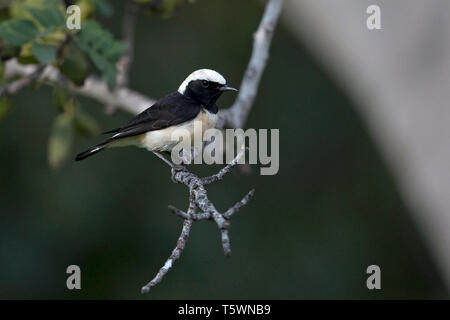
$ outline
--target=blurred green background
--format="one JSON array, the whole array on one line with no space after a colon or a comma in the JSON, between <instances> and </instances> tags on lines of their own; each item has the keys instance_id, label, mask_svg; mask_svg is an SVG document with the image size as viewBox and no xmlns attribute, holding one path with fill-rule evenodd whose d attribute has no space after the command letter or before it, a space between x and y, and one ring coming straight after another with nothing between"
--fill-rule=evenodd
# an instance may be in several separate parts
<instances>
[{"instance_id":1,"label":"blurred green background","mask_svg":"<svg viewBox=\"0 0 450 320\"><path fill-rule=\"evenodd\" d=\"M424 242L399 195L395 182L350 101L302 45L295 41L281 21L274 38L270 58L247 128L280 128L280 172L274 176L260 176L257 165L250 175L233 174L208 188L210 198L220 210L225 210L252 188L256 188L255 198L232 219L231 236L233 253L231 259L223 256L216 226L210 222L195 222L186 250L165 279L147 295L140 295L140 288L155 275L173 248L183 223L166 209L170 203L182 209L187 207L187 188L171 183L169 169L149 152L135 148L109 150L82 162L70 162L58 171L49 169L46 157L48 139L56 110L52 104L52 89L45 86L36 91L29 87L13 98L13 110L0 124L0 298L129 299L325 299L448 298L448 293ZM140 14L137 27L134 65L131 69L130 87L156 99L175 90L188 74L198 68L212 68L223 74L231 85L238 86L248 61L252 45L252 35L258 25L263 9L259 1L217 0L198 0L196 4L183 7L173 18L165 19ZM127 114L119 112L112 116L105 115L103 105L81 98L82 106L97 119L104 129L115 128L131 117ZM66 290L66 267L73 264L80 265L82 272L82 290ZM115 15L100 21L116 35L120 36L123 1L113 1ZM381 290L366 289L366 267L372 264L380 265L382 271ZM73 156L99 140L77 138ZM235 96L228 94L219 100L219 106L229 107ZM213 173L219 166L194 168L202 174Z\"/></svg>"}]
</instances>

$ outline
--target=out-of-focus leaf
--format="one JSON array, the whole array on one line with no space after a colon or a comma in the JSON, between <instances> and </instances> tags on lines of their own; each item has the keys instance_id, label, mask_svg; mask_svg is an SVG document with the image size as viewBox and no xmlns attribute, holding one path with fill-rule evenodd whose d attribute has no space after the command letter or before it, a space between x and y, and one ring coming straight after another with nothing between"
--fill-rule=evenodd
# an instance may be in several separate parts
<instances>
[{"instance_id":1,"label":"out-of-focus leaf","mask_svg":"<svg viewBox=\"0 0 450 320\"><path fill-rule=\"evenodd\" d=\"M101 129L96 120L87 113L78 105L75 112L74 124L75 124L76 131L82 135L88 136L92 136L100 134L101 130Z\"/></svg>"},{"instance_id":2,"label":"out-of-focus leaf","mask_svg":"<svg viewBox=\"0 0 450 320\"><path fill-rule=\"evenodd\" d=\"M56 46L38 43L34 42L31 49L34 56L41 64L50 64L54 62L56 58Z\"/></svg>"},{"instance_id":3,"label":"out-of-focus leaf","mask_svg":"<svg viewBox=\"0 0 450 320\"><path fill-rule=\"evenodd\" d=\"M94 2L95 11L99 13L100 15L105 16L111 16L113 13L113 8L107 0L90 0Z\"/></svg>"},{"instance_id":4,"label":"out-of-focus leaf","mask_svg":"<svg viewBox=\"0 0 450 320\"><path fill-rule=\"evenodd\" d=\"M62 63L61 61L59 68L62 73L73 82L78 85L82 85L88 73L89 64L85 56L77 46L73 44L69 44L64 50Z\"/></svg>"},{"instance_id":5,"label":"out-of-focus leaf","mask_svg":"<svg viewBox=\"0 0 450 320\"><path fill-rule=\"evenodd\" d=\"M30 19L30 15L28 11L28 8L32 7L37 8L41 8L45 6L51 5L55 5L56 1L54 0L13 0L9 6L9 10L11 18L21 18Z\"/></svg>"},{"instance_id":6,"label":"out-of-focus leaf","mask_svg":"<svg viewBox=\"0 0 450 320\"><path fill-rule=\"evenodd\" d=\"M0 120L1 120L6 116L9 111L11 106L10 101L8 98L3 98L5 97L1 98L0 99Z\"/></svg>"},{"instance_id":7,"label":"out-of-focus leaf","mask_svg":"<svg viewBox=\"0 0 450 320\"><path fill-rule=\"evenodd\" d=\"M69 112L59 114L56 118L55 118L52 129L48 144L48 161L51 168L56 169L60 167L68 157L70 152L73 140L73 117Z\"/></svg>"},{"instance_id":8,"label":"out-of-focus leaf","mask_svg":"<svg viewBox=\"0 0 450 320\"><path fill-rule=\"evenodd\" d=\"M74 3L80 7L80 15L81 21L83 21L91 17L94 11L94 4L92 0L79 0Z\"/></svg>"},{"instance_id":9,"label":"out-of-focus leaf","mask_svg":"<svg viewBox=\"0 0 450 320\"><path fill-rule=\"evenodd\" d=\"M83 52L87 54L95 67L100 72L111 90L115 87L117 70L116 67L116 63L125 50L125 46L119 41L115 40L110 32L104 29L95 21L86 21L82 26L80 34L75 40L75 42Z\"/></svg>"},{"instance_id":10,"label":"out-of-focus leaf","mask_svg":"<svg viewBox=\"0 0 450 320\"><path fill-rule=\"evenodd\" d=\"M20 47L20 52L18 57L18 61L22 64L34 64L38 63L38 60L34 57L31 47L32 49L32 42L25 44Z\"/></svg>"},{"instance_id":11,"label":"out-of-focus leaf","mask_svg":"<svg viewBox=\"0 0 450 320\"><path fill-rule=\"evenodd\" d=\"M45 29L61 27L65 25L65 18L63 14L58 7L52 6L48 6L43 8L28 8L28 11L34 20Z\"/></svg>"},{"instance_id":12,"label":"out-of-focus leaf","mask_svg":"<svg viewBox=\"0 0 450 320\"><path fill-rule=\"evenodd\" d=\"M14 19L5 21L0 24L0 37L4 39L8 43L13 46L20 46L34 39L38 34L38 29L31 21L23 19Z\"/></svg>"},{"instance_id":13,"label":"out-of-focus leaf","mask_svg":"<svg viewBox=\"0 0 450 320\"><path fill-rule=\"evenodd\" d=\"M69 98L69 96L67 90L63 88L57 87L55 87L53 93L53 99L54 103L57 108L59 112L64 112L66 103Z\"/></svg>"},{"instance_id":14,"label":"out-of-focus leaf","mask_svg":"<svg viewBox=\"0 0 450 320\"><path fill-rule=\"evenodd\" d=\"M144 3L147 10L147 12L158 15L164 18L170 17L179 6L187 2L186 0L134 0L139 3Z\"/></svg>"},{"instance_id":15,"label":"out-of-focus leaf","mask_svg":"<svg viewBox=\"0 0 450 320\"><path fill-rule=\"evenodd\" d=\"M15 47L9 46L0 36L0 59L3 60L7 60L17 55L20 51L20 47Z\"/></svg>"},{"instance_id":16,"label":"out-of-focus leaf","mask_svg":"<svg viewBox=\"0 0 450 320\"><path fill-rule=\"evenodd\" d=\"M9 6L9 13L12 18L19 18L30 19L31 17L30 13L29 13L28 9L32 8L43 9L41 8L53 7L58 8L63 11L64 5L61 0L12 0Z\"/></svg>"}]
</instances>

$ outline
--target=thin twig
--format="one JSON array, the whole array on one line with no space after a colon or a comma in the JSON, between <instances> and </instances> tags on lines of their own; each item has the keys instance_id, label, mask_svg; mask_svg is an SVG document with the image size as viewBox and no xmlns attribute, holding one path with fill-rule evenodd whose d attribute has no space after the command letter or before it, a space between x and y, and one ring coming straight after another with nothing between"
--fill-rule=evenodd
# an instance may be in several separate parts
<instances>
[{"instance_id":1,"label":"thin twig","mask_svg":"<svg viewBox=\"0 0 450 320\"><path fill-rule=\"evenodd\" d=\"M144 293L148 293L152 287L160 283L163 278L166 274L172 267L175 261L178 260L182 253L188 240L193 220L189 219L184 219L182 230L177 242L176 246L169 257L161 268L157 274L149 283L142 287L141 292Z\"/></svg>"},{"instance_id":2,"label":"thin twig","mask_svg":"<svg viewBox=\"0 0 450 320\"><path fill-rule=\"evenodd\" d=\"M244 154L245 154L246 148L243 146L234 159L224 167L216 174L206 177L202 178L202 183L205 185L222 180L225 175L231 171L234 166L236 166Z\"/></svg>"},{"instance_id":3,"label":"thin twig","mask_svg":"<svg viewBox=\"0 0 450 320\"><path fill-rule=\"evenodd\" d=\"M162 160L173 169L176 169L176 165L172 163L172 162L168 160L160 153L156 151L152 151L156 156Z\"/></svg>"},{"instance_id":4,"label":"thin twig","mask_svg":"<svg viewBox=\"0 0 450 320\"><path fill-rule=\"evenodd\" d=\"M218 127L223 127L228 126L234 128L240 128L245 124L254 102L258 89L259 83L268 60L270 47L273 36L282 8L283 0L269 0L266 5L262 19L258 28L254 36L253 48L250 60L244 75L242 83L240 87L239 93L233 105L228 109L220 111Z\"/></svg>"},{"instance_id":5,"label":"thin twig","mask_svg":"<svg viewBox=\"0 0 450 320\"><path fill-rule=\"evenodd\" d=\"M216 174L202 179L185 168L180 169L161 155L156 154L172 168L172 180L177 183L181 183L187 186L189 190L189 208L186 213L173 207L171 211L184 219L183 227L175 248L153 280L141 289L143 293L147 292L154 286L160 282L184 250L191 228L193 221L212 219L216 224L220 232L221 243L225 254L229 255L231 251L230 241L228 232L230 217L249 201L255 190L250 191L247 195L224 213L220 213L209 199L205 188L207 184L221 180L237 163L243 152L237 155L235 159ZM103 104L113 106L136 115L154 104L154 100L127 88L129 66L132 59L132 45L130 45L131 53L122 71L123 79L118 79L119 86L114 92L110 92L105 82L93 77L87 78L81 87L75 85L60 73L58 69L50 65L43 70L41 65L20 65L14 57L7 61L5 67L5 78L11 78L17 76L23 77L0 90L0 95L15 93L35 79L42 72L39 80L45 82L63 87L76 94L91 98ZM252 54L243 79L238 97L230 109L220 111L218 129L227 125L234 128L239 128L243 126L253 105L263 71L266 65L273 33L281 11L283 0L268 0L262 20L254 36L254 40ZM124 37L133 42L133 36L126 35L134 26L135 20L125 32L125 27L128 23L125 16L124 25ZM198 208L200 213L194 212Z\"/></svg>"},{"instance_id":6,"label":"thin twig","mask_svg":"<svg viewBox=\"0 0 450 320\"><path fill-rule=\"evenodd\" d=\"M142 94L127 88L119 88L116 92L111 92L105 82L95 77L91 76L86 79L83 86L76 86L69 80L54 66L48 65L45 69L40 79L45 82L65 88L76 94L91 98L103 104L116 106L119 108L132 114L137 114L154 104L154 100ZM18 76L23 77L27 77L38 69L38 65L21 65L14 57L6 62L5 67L5 78L8 79Z\"/></svg>"},{"instance_id":7,"label":"thin twig","mask_svg":"<svg viewBox=\"0 0 450 320\"><path fill-rule=\"evenodd\" d=\"M191 219L195 221L203 220L207 220L211 218L211 215L208 213L199 213L189 214L171 205L169 205L168 208L172 213L184 219Z\"/></svg>"},{"instance_id":8,"label":"thin twig","mask_svg":"<svg viewBox=\"0 0 450 320\"><path fill-rule=\"evenodd\" d=\"M172 268L173 264L180 256L186 244L192 226L192 222L202 220L214 220L220 232L220 237L225 256L231 255L231 248L228 230L230 225L229 218L243 206L247 204L255 190L252 190L241 200L234 205L223 214L218 211L209 199L203 183L203 179L190 172L185 167L184 170L174 170L175 165L158 153L154 153L172 168L172 180L176 183L181 183L186 185L189 189L189 207L187 213L171 205L168 207L170 211L184 220L183 228L175 248L165 263L160 269L155 278L142 288L141 292L145 293L149 292L150 288L161 282L166 273ZM221 177L232 170L230 169L237 164L238 158L242 156L244 149L226 166L230 168L221 173ZM201 213L196 213L196 208L200 209ZM213 181L218 181L222 178L215 180Z\"/></svg>"},{"instance_id":9,"label":"thin twig","mask_svg":"<svg viewBox=\"0 0 450 320\"><path fill-rule=\"evenodd\" d=\"M125 2L125 6L122 27L122 33L123 41L126 47L126 50L124 54L121 58L118 63L118 71L117 87L127 87L129 79L129 69L134 59L134 48L135 28L137 20L138 8L138 4L134 1L128 0Z\"/></svg>"},{"instance_id":10,"label":"thin twig","mask_svg":"<svg viewBox=\"0 0 450 320\"><path fill-rule=\"evenodd\" d=\"M117 68L117 84L114 90L115 95L120 88L127 88L129 81L129 71L134 58L134 47L135 29L138 11L138 5L135 1L127 0L125 4L122 26L122 40L126 48L125 52L116 64ZM117 110L118 106L114 104L107 104L105 110L107 114L112 114Z\"/></svg>"},{"instance_id":11,"label":"thin twig","mask_svg":"<svg viewBox=\"0 0 450 320\"><path fill-rule=\"evenodd\" d=\"M208 177L200 178L187 170L174 170L173 164L165 158L163 159L172 169L172 181L184 184L189 188L189 210L185 212L169 205L169 210L184 219L183 230L176 247L169 258L153 280L141 289L143 293L148 292L151 288L161 281L164 276L171 268L174 261L178 259L185 246L193 221L208 219L213 219L220 231L222 245L225 255L231 254L231 249L228 229L230 225L229 220L233 214L249 202L254 193L254 189L250 190L244 198L231 207L223 214L217 211L214 205L208 198L205 185L221 180L238 162L245 152L243 148L234 159L216 174ZM268 0L262 20L254 37L254 44L251 58L243 79L239 95L231 108L221 111L219 118L218 129L227 125L238 129L243 126L251 109L258 90L258 85L267 62L270 45L275 27L281 11L283 0ZM201 209L201 213L195 213L195 208Z\"/></svg>"},{"instance_id":12,"label":"thin twig","mask_svg":"<svg viewBox=\"0 0 450 320\"><path fill-rule=\"evenodd\" d=\"M219 128L227 126L235 128L242 127L245 122L252 107L257 91L260 79L265 68L274 29L277 23L281 10L283 0L268 0L263 17L257 31L254 36L254 41L252 53L249 63L245 72L238 96L232 107L220 111L217 126ZM137 114L154 104L154 100L142 94L125 87L120 88L113 93L109 91L107 85L102 81L93 77L89 77L81 87L75 86L62 75L59 70L49 65L48 68L47 76L44 80L50 83L62 86L77 94L91 98L105 105L111 105L130 113ZM8 78L16 76L27 77L37 69L37 65L20 65L14 57L6 62L5 77Z\"/></svg>"},{"instance_id":13,"label":"thin twig","mask_svg":"<svg viewBox=\"0 0 450 320\"><path fill-rule=\"evenodd\" d=\"M45 65L37 65L33 70L26 75L19 79L12 82L7 85L0 88L0 97L13 95L16 94L22 89L28 85L34 80L39 77L40 73L41 74L45 67Z\"/></svg>"},{"instance_id":14,"label":"thin twig","mask_svg":"<svg viewBox=\"0 0 450 320\"><path fill-rule=\"evenodd\" d=\"M232 207L226 211L223 215L226 219L230 219L233 214L240 210L240 208L241 208L246 205L254 194L255 190L256 189L251 189L243 198L243 199L238 202Z\"/></svg>"}]
</instances>

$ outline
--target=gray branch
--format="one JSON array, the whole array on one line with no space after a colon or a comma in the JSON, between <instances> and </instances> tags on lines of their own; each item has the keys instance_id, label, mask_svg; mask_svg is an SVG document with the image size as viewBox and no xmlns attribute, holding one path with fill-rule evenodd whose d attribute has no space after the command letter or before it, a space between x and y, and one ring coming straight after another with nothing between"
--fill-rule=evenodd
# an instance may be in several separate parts
<instances>
[{"instance_id":1,"label":"gray branch","mask_svg":"<svg viewBox=\"0 0 450 320\"><path fill-rule=\"evenodd\" d=\"M258 28L254 35L253 49L251 57L242 81L237 99L229 109L222 110L219 115L219 120L218 127L223 127L228 126L234 128L240 128L245 124L254 102L258 89L259 83L268 60L270 47L273 36L282 8L283 0L268 0L262 19Z\"/></svg>"},{"instance_id":2,"label":"gray branch","mask_svg":"<svg viewBox=\"0 0 450 320\"><path fill-rule=\"evenodd\" d=\"M5 67L5 78L10 79L18 76L22 78L1 89L1 94L14 94L39 76L39 81L65 88L73 93L93 99L107 106L112 110L117 108L132 114L137 114L154 104L154 100L142 94L127 88L129 68L133 58L134 29L137 11L135 4L127 4L123 25L123 34L128 50L118 63L119 72L117 89L111 92L105 82L91 76L87 78L82 86L76 86L51 64L42 69L40 65L20 65L15 58L7 61ZM176 246L169 257L154 278L142 288L142 293L149 292L151 288L158 284L179 258L184 249L190 233L192 222L202 220L210 220L214 221L220 232L221 241L224 252L227 256L231 254L230 238L228 232L231 216L249 202L254 193L254 189L250 191L242 199L223 213L218 211L208 197L205 185L219 181L237 165L245 150L241 150L234 160L216 174L208 177L201 178L190 172L184 167L176 166L156 152L155 154L166 162L172 169L172 181L188 186L189 192L189 207L186 213L172 206L168 207L173 213L184 219L183 227ZM283 0L268 0L260 25L255 33L252 54L241 85L239 94L232 107L219 113L218 129L227 126L237 128L243 127L246 121L256 96L260 80L268 59L270 46L273 35L281 10Z\"/></svg>"},{"instance_id":3,"label":"gray branch","mask_svg":"<svg viewBox=\"0 0 450 320\"><path fill-rule=\"evenodd\" d=\"M245 150L241 150L235 158L223 169L218 174L207 178L220 176L220 179L212 179L206 180L188 171L185 167L181 168L177 167L168 160L164 158L164 162L172 168L172 180L176 183L180 183L186 185L189 190L189 205L187 213L171 205L169 207L170 211L184 220L182 231L179 237L175 248L165 263L160 269L155 277L146 285L141 290L142 293L148 293L150 289L160 282L168 271L172 268L173 264L180 256L185 247L190 231L193 222L201 220L213 220L216 224L220 232L220 236L223 249L226 256L231 255L231 248L228 230L230 226L230 219L232 215L249 202L254 193L254 190L249 191L245 197L234 205L224 213L220 213L209 199L206 190L204 186L206 181L210 183L221 180L225 174L230 172L233 167L237 165L239 159L243 154ZM196 209L202 211L197 214ZM156 154L159 158L163 155Z\"/></svg>"},{"instance_id":4,"label":"gray branch","mask_svg":"<svg viewBox=\"0 0 450 320\"><path fill-rule=\"evenodd\" d=\"M122 34L123 40L122 40L125 45L126 49L123 55L118 61L116 65L117 69L117 84L114 93L115 93L122 88L127 88L129 81L129 70L134 58L134 48L135 30L138 11L138 4L135 2L130 0L126 0L125 5L122 26ZM113 104L106 104L106 113L111 114L117 110L118 106Z\"/></svg>"},{"instance_id":5,"label":"gray branch","mask_svg":"<svg viewBox=\"0 0 450 320\"><path fill-rule=\"evenodd\" d=\"M118 70L117 87L124 87L128 86L129 76L129 69L133 61L134 57L134 49L135 29L138 11L138 5L135 1L127 0L125 3L125 7L122 26L122 33L123 41L126 47L126 51L117 64Z\"/></svg>"},{"instance_id":6,"label":"gray branch","mask_svg":"<svg viewBox=\"0 0 450 320\"><path fill-rule=\"evenodd\" d=\"M238 128L243 126L253 105L257 92L259 83L268 58L271 41L281 10L283 0L268 0L260 25L255 33L252 54L248 66L245 72L237 99L229 109L223 110L219 113L219 121L216 127L220 128L227 125L231 127ZM45 76L39 78L45 82L64 87L76 94L93 99L105 105L120 109L133 114L138 114L153 104L154 100L125 86L126 80L119 80L118 90L110 92L105 82L94 77L88 77L82 87L76 86L61 74L57 68L49 65L45 67ZM26 79L20 79L1 89L1 94L14 94L32 81L36 71L41 67L37 65L20 65L16 59L12 58L6 62L5 77L7 79L19 76ZM128 18L124 18L123 29L124 36L130 44L134 41L134 36L129 37L129 31L134 28L135 12L130 9ZM129 55L125 73L122 79L126 79L132 58L132 50L128 51Z\"/></svg>"},{"instance_id":7,"label":"gray branch","mask_svg":"<svg viewBox=\"0 0 450 320\"><path fill-rule=\"evenodd\" d=\"M175 183L180 183L186 185L189 189L190 196L192 196L190 202L194 204L202 213L202 219L213 219L221 233L222 245L225 255L229 256L231 253L231 248L228 233L228 229L230 224L227 218L215 208L214 204L209 199L203 181L203 179L185 169L186 170L172 170L172 178ZM243 205L247 203L250 197L247 197ZM195 221L199 219L191 218ZM231 208L237 207L237 204ZM226 172L232 171L230 169ZM179 210L177 214L180 214Z\"/></svg>"},{"instance_id":8,"label":"gray branch","mask_svg":"<svg viewBox=\"0 0 450 320\"><path fill-rule=\"evenodd\" d=\"M227 210L223 215L226 219L230 219L232 215L238 211L249 202L250 198L254 195L255 189L252 189L238 202L232 207Z\"/></svg>"},{"instance_id":9,"label":"gray branch","mask_svg":"<svg viewBox=\"0 0 450 320\"><path fill-rule=\"evenodd\" d=\"M206 177L202 178L202 183L205 185L222 180L225 175L231 171L233 167L237 165L239 161L245 153L246 149L244 146L242 148L234 159L224 167L216 174Z\"/></svg>"},{"instance_id":10,"label":"gray branch","mask_svg":"<svg viewBox=\"0 0 450 320\"><path fill-rule=\"evenodd\" d=\"M166 261L164 265L160 269L157 274L149 283L142 287L141 292L144 293L148 293L152 287L160 283L163 278L167 272L171 269L175 261L179 259L180 256L184 249L188 239L193 221L190 219L185 219L183 225L182 230L177 242L176 246L169 257Z\"/></svg>"},{"instance_id":11,"label":"gray branch","mask_svg":"<svg viewBox=\"0 0 450 320\"><path fill-rule=\"evenodd\" d=\"M39 78L40 81L66 88L73 93L93 99L105 105L111 105L133 114L138 114L153 104L154 100L142 94L127 88L119 88L116 92L111 92L108 88L105 82L92 76L87 78L83 86L76 86L69 80L54 66L47 65ZM22 65L14 58L7 61L5 67L5 78L10 79L19 76L27 79L40 68L38 65ZM21 89L23 85L18 88Z\"/></svg>"},{"instance_id":12,"label":"gray branch","mask_svg":"<svg viewBox=\"0 0 450 320\"><path fill-rule=\"evenodd\" d=\"M13 95L17 93L22 89L30 84L41 74L45 66L41 65L37 65L25 75L18 79L2 87L0 87L0 97L8 96Z\"/></svg>"},{"instance_id":13,"label":"gray branch","mask_svg":"<svg viewBox=\"0 0 450 320\"><path fill-rule=\"evenodd\" d=\"M232 161L214 175L201 178L190 172L184 167L177 167L158 153L154 153L172 168L172 182L184 184L189 190L189 210L185 212L173 206L169 206L169 210L176 215L184 219L183 228L176 247L164 265L150 282L142 288L142 293L148 293L150 288L159 283L172 266L174 261L178 259L184 248L189 235L192 222L202 220L214 220L220 232L222 246L226 256L231 255L231 245L228 231L230 224L229 220L233 214L248 203L254 194L254 189L250 190L240 201L223 213L218 211L208 197L205 185L219 181L237 165L240 158L246 153L243 148ZM232 107L219 113L218 129L227 126L240 128L245 124L257 94L258 86L269 56L269 50L274 31L281 12L283 0L268 0L260 25L255 34L252 54L240 88L240 92ZM200 209L201 213L195 213L196 209Z\"/></svg>"}]
</instances>

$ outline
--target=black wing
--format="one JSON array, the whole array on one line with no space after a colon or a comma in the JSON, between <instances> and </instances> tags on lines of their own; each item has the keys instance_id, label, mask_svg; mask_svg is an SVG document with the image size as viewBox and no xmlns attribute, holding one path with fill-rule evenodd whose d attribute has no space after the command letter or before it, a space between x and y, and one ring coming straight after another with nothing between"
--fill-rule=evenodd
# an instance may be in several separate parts
<instances>
[{"instance_id":1,"label":"black wing","mask_svg":"<svg viewBox=\"0 0 450 320\"><path fill-rule=\"evenodd\" d=\"M116 133L109 139L113 140L138 135L150 131L163 129L175 125L194 119L201 110L201 106L196 101L192 100L177 92L165 96L153 105L132 119L122 127L108 132L106 133Z\"/></svg>"}]
</instances>

